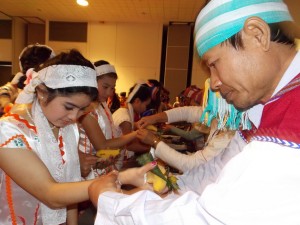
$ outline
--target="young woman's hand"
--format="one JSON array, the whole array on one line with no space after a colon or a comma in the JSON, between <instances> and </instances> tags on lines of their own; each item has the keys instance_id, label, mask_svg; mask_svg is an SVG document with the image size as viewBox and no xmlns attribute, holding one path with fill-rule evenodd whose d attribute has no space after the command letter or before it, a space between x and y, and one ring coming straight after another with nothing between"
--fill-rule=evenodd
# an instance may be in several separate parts
<instances>
[{"instance_id":1,"label":"young woman's hand","mask_svg":"<svg viewBox=\"0 0 300 225\"><path fill-rule=\"evenodd\" d=\"M137 138L142 142L145 144L151 145L152 146L155 139L156 139L156 135L152 132L148 130L144 129L140 129L138 130L137 131Z\"/></svg>"},{"instance_id":2,"label":"young woman's hand","mask_svg":"<svg viewBox=\"0 0 300 225\"><path fill-rule=\"evenodd\" d=\"M80 151L78 151L80 164L81 176L84 177L88 176L91 171L92 168L96 168L96 164L97 164L98 157L93 155L84 153Z\"/></svg>"},{"instance_id":3,"label":"young woman's hand","mask_svg":"<svg viewBox=\"0 0 300 225\"><path fill-rule=\"evenodd\" d=\"M148 126L149 125L155 124L156 122L156 120L154 116L146 116L144 117L143 117L137 122L135 124L138 129L140 128L144 128Z\"/></svg>"},{"instance_id":4,"label":"young woman's hand","mask_svg":"<svg viewBox=\"0 0 300 225\"><path fill-rule=\"evenodd\" d=\"M154 161L153 162L145 164L144 166L135 168L131 168L126 170L119 173L119 178L118 176L119 181L123 184L128 184L132 185L136 187L140 187L144 189L150 189L144 186L146 183L146 173L152 169L158 164L156 163L158 162Z\"/></svg>"}]
</instances>

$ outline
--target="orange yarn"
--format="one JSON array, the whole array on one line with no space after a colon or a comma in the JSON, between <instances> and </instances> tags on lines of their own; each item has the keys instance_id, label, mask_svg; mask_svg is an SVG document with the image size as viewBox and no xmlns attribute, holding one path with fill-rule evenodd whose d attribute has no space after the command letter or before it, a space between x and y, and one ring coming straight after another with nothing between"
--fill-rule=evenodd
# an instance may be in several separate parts
<instances>
[{"instance_id":1,"label":"orange yarn","mask_svg":"<svg viewBox=\"0 0 300 225\"><path fill-rule=\"evenodd\" d=\"M21 117L17 114L7 113L4 115L2 116L5 117L11 116L15 118L17 120L24 123L27 127L34 130L36 134L37 132L36 127L29 124L29 122L25 119L19 118Z\"/></svg>"},{"instance_id":2,"label":"orange yarn","mask_svg":"<svg viewBox=\"0 0 300 225\"><path fill-rule=\"evenodd\" d=\"M5 175L6 195L6 196L10 213L12 221L12 225L17 225L16 217L14 208L13 199L13 195L11 185L11 179L6 173ZM5 146L13 140L17 138L21 138L25 144L27 149L32 150L24 136L25 135L15 135L2 144L0 146L1 147ZM36 218L37 220L37 216L36 214Z\"/></svg>"},{"instance_id":3,"label":"orange yarn","mask_svg":"<svg viewBox=\"0 0 300 225\"><path fill-rule=\"evenodd\" d=\"M59 147L62 158L63 165L65 163L65 159L64 161L63 157L65 153L63 150L63 141L62 136L59 136Z\"/></svg>"}]
</instances>

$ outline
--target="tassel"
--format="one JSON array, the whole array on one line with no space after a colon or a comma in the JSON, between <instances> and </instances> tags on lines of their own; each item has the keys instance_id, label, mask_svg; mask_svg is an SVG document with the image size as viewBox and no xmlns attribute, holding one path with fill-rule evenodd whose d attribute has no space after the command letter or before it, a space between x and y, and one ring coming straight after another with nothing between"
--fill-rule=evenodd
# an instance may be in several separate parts
<instances>
[{"instance_id":1,"label":"tassel","mask_svg":"<svg viewBox=\"0 0 300 225\"><path fill-rule=\"evenodd\" d=\"M203 98L203 112L199 121L204 124L209 127L210 127L212 120L216 118L218 121L218 129L221 130L239 130L237 129L250 130L251 128L251 124L249 120L248 114L247 110L242 112L237 110L232 104L228 104L225 99L223 99L219 92L213 92L210 88L210 82L208 78L205 83L205 88Z\"/></svg>"}]
</instances>

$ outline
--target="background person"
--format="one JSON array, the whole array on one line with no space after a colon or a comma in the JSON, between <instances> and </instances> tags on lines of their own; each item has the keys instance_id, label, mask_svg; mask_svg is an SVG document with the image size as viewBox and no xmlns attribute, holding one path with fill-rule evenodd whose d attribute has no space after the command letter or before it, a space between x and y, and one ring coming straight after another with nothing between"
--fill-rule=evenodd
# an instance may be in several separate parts
<instances>
[{"instance_id":1,"label":"background person","mask_svg":"<svg viewBox=\"0 0 300 225\"><path fill-rule=\"evenodd\" d=\"M115 125L118 129L124 135L128 134L136 130L135 124L140 118L142 113L146 111L147 107L151 101L151 90L147 84L136 84L130 88L129 95L127 99L127 105L123 108L119 108L113 115L113 121ZM133 140L133 141L126 145L126 158L128 159L132 157L136 154L139 154L147 152L150 150L150 146L142 143L137 139Z\"/></svg>"},{"instance_id":2,"label":"background person","mask_svg":"<svg viewBox=\"0 0 300 225\"><path fill-rule=\"evenodd\" d=\"M29 77L33 68L35 68L47 60L54 57L55 55L54 51L50 47L46 45L35 44L33 45L29 45L23 49L19 56L19 63L20 71L13 77L11 81L4 85L0 87L0 116L4 114L4 108L10 104L14 103L14 102L18 95L20 91L24 88L25 84L24 83L28 75Z\"/></svg>"}]
</instances>

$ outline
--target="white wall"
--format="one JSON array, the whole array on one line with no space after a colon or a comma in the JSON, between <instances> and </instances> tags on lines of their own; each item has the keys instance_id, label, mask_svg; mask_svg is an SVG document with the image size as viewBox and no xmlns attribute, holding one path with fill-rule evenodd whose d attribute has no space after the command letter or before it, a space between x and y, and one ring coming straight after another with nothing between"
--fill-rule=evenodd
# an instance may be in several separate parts
<instances>
[{"instance_id":1,"label":"white wall","mask_svg":"<svg viewBox=\"0 0 300 225\"><path fill-rule=\"evenodd\" d=\"M12 53L14 57L12 57L12 73L15 74L20 71L19 64L19 60L18 58L21 52L27 44L26 43L26 27L27 23L26 23L21 19L17 17L15 17L13 18L12 37L13 37L12 44Z\"/></svg>"},{"instance_id":2,"label":"white wall","mask_svg":"<svg viewBox=\"0 0 300 225\"><path fill-rule=\"evenodd\" d=\"M117 81L116 90L117 92L128 91L130 87L139 80L155 79L159 80L160 65L161 57L162 34L163 24L124 23L88 23L88 38L87 43L69 42L56 42L47 40L46 43L54 49L56 53L73 48L77 48L85 57L92 61L96 61L102 59L108 61L115 66L119 77ZM48 26L46 26L46 30L48 30Z\"/></svg>"},{"instance_id":3,"label":"white wall","mask_svg":"<svg viewBox=\"0 0 300 225\"><path fill-rule=\"evenodd\" d=\"M204 88L204 85L205 81L209 76L209 71L207 70L205 70L205 68L202 64L201 58L199 56L197 52L196 48L194 48L193 62L192 73L191 85L195 85L199 87L200 88Z\"/></svg>"},{"instance_id":4,"label":"white wall","mask_svg":"<svg viewBox=\"0 0 300 225\"><path fill-rule=\"evenodd\" d=\"M300 50L300 39L296 39L296 41L297 49Z\"/></svg>"},{"instance_id":5,"label":"white wall","mask_svg":"<svg viewBox=\"0 0 300 225\"><path fill-rule=\"evenodd\" d=\"M12 60L12 39L0 39L0 61L4 61L11 62Z\"/></svg>"}]
</instances>

